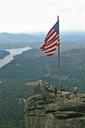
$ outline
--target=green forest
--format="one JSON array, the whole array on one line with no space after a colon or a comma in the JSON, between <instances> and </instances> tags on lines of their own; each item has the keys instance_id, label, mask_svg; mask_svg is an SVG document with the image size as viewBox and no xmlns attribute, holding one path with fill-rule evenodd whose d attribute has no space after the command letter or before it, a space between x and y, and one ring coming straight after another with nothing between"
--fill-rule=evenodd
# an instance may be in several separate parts
<instances>
[{"instance_id":1,"label":"green forest","mask_svg":"<svg viewBox=\"0 0 85 128\"><path fill-rule=\"evenodd\" d=\"M24 128L24 109L23 98L27 99L30 96L34 94L35 87L34 85L30 86L29 84L27 87L26 83L30 81L43 80L43 83L48 82L50 86L51 84L55 87L60 88L58 84L57 74L58 70L57 63L58 63L57 58L57 51L54 56L50 57L48 57L41 52L39 48L45 34L41 34L41 35L36 34L35 36L20 34L21 35L3 33L1 34L0 35L0 49L4 49L4 52L0 50L0 58L4 57L8 54L10 54L5 51L5 49L12 48L18 48L28 46L32 48L32 49L25 52L24 52L20 55L15 56L13 60L8 64L0 68L0 128ZM85 41L84 37L85 33L63 33L65 34L61 34L61 84L65 89L66 90L73 91L73 86L78 86L80 91L81 92L85 92ZM20 102L19 98L20 99L22 100Z\"/></svg>"},{"instance_id":2,"label":"green forest","mask_svg":"<svg viewBox=\"0 0 85 128\"><path fill-rule=\"evenodd\" d=\"M53 56L52 57L48 57L42 53L39 49L32 49L30 50L25 52L20 55L15 56L14 60L0 69L0 82L1 80L0 87L0 127L3 128L19 128L23 127L23 123L24 119L23 116L24 112L23 111L23 106L24 108L23 102L19 103L19 99L22 98L20 99L26 98L26 99L30 96L34 94L34 92L35 86L26 86L26 83L30 81L33 81L42 79L44 83L45 82L48 81L49 84L52 85L51 84L59 88L57 78L56 79L57 71L57 53ZM61 83L62 85L66 90L73 91L73 88L76 84L79 88L81 93L82 92L85 90L85 77L84 79L85 73L85 49L83 48L81 49L75 49L62 52L61 53Z\"/></svg>"}]
</instances>

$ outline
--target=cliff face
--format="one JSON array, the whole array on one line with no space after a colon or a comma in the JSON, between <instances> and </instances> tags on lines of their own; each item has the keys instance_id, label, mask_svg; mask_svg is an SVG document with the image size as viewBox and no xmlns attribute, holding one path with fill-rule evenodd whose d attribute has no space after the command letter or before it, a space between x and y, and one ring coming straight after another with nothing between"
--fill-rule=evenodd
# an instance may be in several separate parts
<instances>
[{"instance_id":1,"label":"cliff face","mask_svg":"<svg viewBox=\"0 0 85 128\"><path fill-rule=\"evenodd\" d=\"M36 95L31 97L26 101L25 108L25 123L27 128L85 128L85 104L83 103L78 102L80 103L78 103L72 100L71 102L71 98L69 103L69 100L65 99L64 98L64 103L62 97L58 97L57 95L56 99L53 95L47 94L43 94L45 95Z\"/></svg>"}]
</instances>

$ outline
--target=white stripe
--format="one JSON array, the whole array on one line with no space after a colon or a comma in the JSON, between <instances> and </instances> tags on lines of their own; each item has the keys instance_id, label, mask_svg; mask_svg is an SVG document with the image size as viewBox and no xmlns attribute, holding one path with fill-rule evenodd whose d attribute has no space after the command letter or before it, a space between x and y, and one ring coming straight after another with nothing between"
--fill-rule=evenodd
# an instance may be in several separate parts
<instances>
[{"instance_id":1,"label":"white stripe","mask_svg":"<svg viewBox=\"0 0 85 128\"><path fill-rule=\"evenodd\" d=\"M53 31L54 33L54 29L52 29L50 33L48 32L50 34L47 34L47 39L52 33Z\"/></svg>"},{"instance_id":2,"label":"white stripe","mask_svg":"<svg viewBox=\"0 0 85 128\"><path fill-rule=\"evenodd\" d=\"M47 48L48 48L54 45L54 44L58 45L56 44L58 41L58 39L56 40L47 46L44 47Z\"/></svg>"},{"instance_id":3,"label":"white stripe","mask_svg":"<svg viewBox=\"0 0 85 128\"><path fill-rule=\"evenodd\" d=\"M58 40L57 45L60 44L60 40L59 42Z\"/></svg>"},{"instance_id":4,"label":"white stripe","mask_svg":"<svg viewBox=\"0 0 85 128\"><path fill-rule=\"evenodd\" d=\"M55 31L54 34L46 41L48 42L56 35L57 35Z\"/></svg>"},{"instance_id":5,"label":"white stripe","mask_svg":"<svg viewBox=\"0 0 85 128\"><path fill-rule=\"evenodd\" d=\"M46 53L44 54L51 55L49 54L54 54L56 50L48 53Z\"/></svg>"},{"instance_id":6,"label":"white stripe","mask_svg":"<svg viewBox=\"0 0 85 128\"><path fill-rule=\"evenodd\" d=\"M59 35L57 34L55 38L54 39L56 38L56 41ZM52 41L49 41L45 44L50 45L48 44Z\"/></svg>"},{"instance_id":7,"label":"white stripe","mask_svg":"<svg viewBox=\"0 0 85 128\"><path fill-rule=\"evenodd\" d=\"M45 52L50 52L48 51L52 50L58 46L56 45L54 46L53 47L46 50L43 51Z\"/></svg>"},{"instance_id":8,"label":"white stripe","mask_svg":"<svg viewBox=\"0 0 85 128\"><path fill-rule=\"evenodd\" d=\"M42 45L42 46L45 45L46 42L44 41Z\"/></svg>"}]
</instances>

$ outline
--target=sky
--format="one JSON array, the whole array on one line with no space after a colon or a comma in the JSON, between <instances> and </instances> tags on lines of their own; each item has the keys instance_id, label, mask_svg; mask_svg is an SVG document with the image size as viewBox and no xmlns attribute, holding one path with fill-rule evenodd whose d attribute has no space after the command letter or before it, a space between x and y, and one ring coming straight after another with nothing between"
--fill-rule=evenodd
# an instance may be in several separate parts
<instances>
[{"instance_id":1,"label":"sky","mask_svg":"<svg viewBox=\"0 0 85 128\"><path fill-rule=\"evenodd\" d=\"M59 15L60 31L85 31L85 0L0 0L0 32L4 32L21 33L38 32L44 32L49 31L50 28L54 25L57 20L57 15Z\"/></svg>"}]
</instances>

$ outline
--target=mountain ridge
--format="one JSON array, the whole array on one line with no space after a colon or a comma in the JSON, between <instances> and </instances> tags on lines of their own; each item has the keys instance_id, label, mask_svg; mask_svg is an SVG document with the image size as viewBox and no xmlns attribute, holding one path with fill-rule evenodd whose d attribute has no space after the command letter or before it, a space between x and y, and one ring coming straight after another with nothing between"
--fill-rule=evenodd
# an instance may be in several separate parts
<instances>
[{"instance_id":1,"label":"mountain ridge","mask_svg":"<svg viewBox=\"0 0 85 128\"><path fill-rule=\"evenodd\" d=\"M14 41L18 40L16 41L38 41L38 42L43 40L45 38L46 32L42 32L32 33L11 33L4 32L0 33L0 40L3 41L1 40L6 41L6 40L13 41L14 39ZM76 39L83 39L85 35L85 32L61 32L60 34L60 38L63 40L74 39L78 40Z\"/></svg>"}]
</instances>

